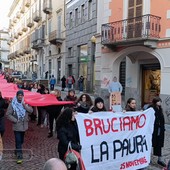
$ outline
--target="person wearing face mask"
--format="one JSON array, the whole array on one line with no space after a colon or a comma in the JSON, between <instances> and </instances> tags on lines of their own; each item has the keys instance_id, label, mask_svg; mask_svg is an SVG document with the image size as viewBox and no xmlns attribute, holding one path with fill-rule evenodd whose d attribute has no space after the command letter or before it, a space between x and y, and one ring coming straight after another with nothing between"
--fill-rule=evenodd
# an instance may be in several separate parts
<instances>
[{"instance_id":1,"label":"person wearing face mask","mask_svg":"<svg viewBox=\"0 0 170 170\"><path fill-rule=\"evenodd\" d=\"M94 102L94 106L92 106L92 107L89 111L89 113L95 112L99 112L106 111L106 109L104 105L104 101L101 97L97 97Z\"/></svg>"},{"instance_id":2,"label":"person wearing face mask","mask_svg":"<svg viewBox=\"0 0 170 170\"><path fill-rule=\"evenodd\" d=\"M72 109L68 108L66 108L60 115L57 120L56 126L57 132L57 136L59 140L58 146L59 158L64 161L64 156L67 151L69 142L71 142L71 147L79 153L82 147L80 144L80 141L79 136L77 123L75 119L75 113ZM73 163L69 169L70 170L75 170L77 165Z\"/></svg>"},{"instance_id":3,"label":"person wearing face mask","mask_svg":"<svg viewBox=\"0 0 170 170\"><path fill-rule=\"evenodd\" d=\"M20 91L17 91L16 96L13 98L11 103L9 104L6 115L9 120L13 123L13 127L15 139L15 144L16 148L15 153L17 157L17 163L20 164L22 163L23 156L22 155L22 146L24 142L24 138L25 132L28 128L28 114L33 112L33 111L32 107L24 103L24 93L22 90L18 90Z\"/></svg>"},{"instance_id":4,"label":"person wearing face mask","mask_svg":"<svg viewBox=\"0 0 170 170\"><path fill-rule=\"evenodd\" d=\"M153 151L153 155L158 156L158 160L157 163L162 166L165 167L166 167L166 165L164 161L163 162L162 153L162 149L164 146L165 127L165 123L163 111L161 105L162 101L159 97L155 97L154 99L153 97L152 104L148 107L152 107L155 111L155 116L154 129L152 137L152 143Z\"/></svg>"}]
</instances>

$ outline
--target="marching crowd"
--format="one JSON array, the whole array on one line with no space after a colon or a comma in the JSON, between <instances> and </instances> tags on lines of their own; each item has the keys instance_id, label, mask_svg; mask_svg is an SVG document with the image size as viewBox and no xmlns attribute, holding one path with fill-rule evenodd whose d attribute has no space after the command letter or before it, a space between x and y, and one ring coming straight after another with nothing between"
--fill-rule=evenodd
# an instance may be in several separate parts
<instances>
[{"instance_id":1,"label":"marching crowd","mask_svg":"<svg viewBox=\"0 0 170 170\"><path fill-rule=\"evenodd\" d=\"M15 153L17 157L17 162L18 164L22 163L23 156L22 153L22 146L24 142L24 138L25 132L28 128L28 121L37 121L37 126L40 126L42 129L45 125L45 121L46 119L46 124L49 128L49 132L48 137L52 137L55 129L57 133L57 137L59 141L58 146L59 158L64 161L65 159L65 154L67 151L70 142L71 148L78 152L80 152L82 148L80 142L77 123L75 117L78 111L85 114L93 114L94 112L98 112L107 111L106 106L105 108L104 100L100 97L95 98L94 103L88 94L84 93L81 94L80 97L77 97L74 90L70 86L67 94L63 100L61 97L61 90L55 90L53 86L51 91L42 84L34 83L30 83L29 86L26 82L22 83L20 82L17 84L19 89L14 98L10 101L4 100L0 92L0 133L2 138L4 131L4 123L5 115L13 124L13 128L15 139L15 144L16 148ZM155 97L149 107L152 107L155 111L155 119L153 137L152 136L153 155L158 157L157 163L163 167L166 167L166 163L164 161L162 157L162 147L164 147L165 122L161 105L161 100L159 97ZM22 89L32 91L33 93L48 94L52 94L56 96L56 100L63 101L71 101L74 103L69 105L59 106L54 106L32 107L24 102L24 93ZM125 113L129 111L136 111L136 102L134 98L128 98L125 109L122 111ZM77 163L75 163L66 167L70 170L76 170ZM5 76L8 82L14 82L13 77ZM62 87L62 91L63 89L66 87ZM114 78L116 83L116 78ZM112 89L110 86L110 90Z\"/></svg>"}]
</instances>

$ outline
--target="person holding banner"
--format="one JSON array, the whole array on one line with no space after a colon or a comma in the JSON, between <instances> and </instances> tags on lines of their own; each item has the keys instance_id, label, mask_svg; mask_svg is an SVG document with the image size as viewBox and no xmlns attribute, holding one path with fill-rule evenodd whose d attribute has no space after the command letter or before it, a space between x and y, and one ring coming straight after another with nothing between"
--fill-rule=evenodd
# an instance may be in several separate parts
<instances>
[{"instance_id":1,"label":"person holding banner","mask_svg":"<svg viewBox=\"0 0 170 170\"><path fill-rule=\"evenodd\" d=\"M90 109L89 113L98 112L106 111L106 109L104 105L104 101L101 97L97 97L94 102L94 106Z\"/></svg>"},{"instance_id":2,"label":"person holding banner","mask_svg":"<svg viewBox=\"0 0 170 170\"><path fill-rule=\"evenodd\" d=\"M129 98L127 101L125 108L125 112L128 111L132 112L135 111L136 111L136 100L133 98ZM140 168L142 169L137 169L140 170L144 170L147 168Z\"/></svg>"},{"instance_id":3,"label":"person holding banner","mask_svg":"<svg viewBox=\"0 0 170 170\"><path fill-rule=\"evenodd\" d=\"M17 157L17 164L21 164L22 162L23 157L22 152L22 146L24 142L24 138L25 132L28 128L28 117L29 113L32 113L33 111L32 107L24 103L24 93L22 90L18 90L16 94L16 98L15 96L10 104L9 104L6 115L9 120L13 123L13 127L15 138L15 144L16 148L15 153Z\"/></svg>"},{"instance_id":4,"label":"person holding banner","mask_svg":"<svg viewBox=\"0 0 170 170\"><path fill-rule=\"evenodd\" d=\"M88 113L88 112L90 108L93 104L93 103L90 96L87 94L82 94L78 99L76 103L77 103L76 106L76 108L74 108L77 112L84 113Z\"/></svg>"},{"instance_id":5,"label":"person holding banner","mask_svg":"<svg viewBox=\"0 0 170 170\"><path fill-rule=\"evenodd\" d=\"M127 101L125 108L125 111L136 111L136 102L134 98L129 98Z\"/></svg>"},{"instance_id":6,"label":"person holding banner","mask_svg":"<svg viewBox=\"0 0 170 170\"><path fill-rule=\"evenodd\" d=\"M162 158L162 147L164 147L164 143L165 129L165 123L163 111L161 105L162 100L158 97L154 97L156 98L153 98L152 103L149 107L152 107L155 111L155 115L154 130L152 138L153 154L153 155L158 156L158 160L157 163L162 166L165 167L166 167L166 165Z\"/></svg>"},{"instance_id":7,"label":"person holding banner","mask_svg":"<svg viewBox=\"0 0 170 170\"><path fill-rule=\"evenodd\" d=\"M56 126L57 132L57 136L59 140L58 146L59 158L64 161L64 156L68 149L68 146L71 141L71 147L78 152L80 152L81 148L82 148L80 144L78 129L77 123L75 119L75 113L72 109L68 108L66 108L60 115L58 119L57 120ZM75 170L77 165L78 164L72 164L69 170Z\"/></svg>"}]
</instances>

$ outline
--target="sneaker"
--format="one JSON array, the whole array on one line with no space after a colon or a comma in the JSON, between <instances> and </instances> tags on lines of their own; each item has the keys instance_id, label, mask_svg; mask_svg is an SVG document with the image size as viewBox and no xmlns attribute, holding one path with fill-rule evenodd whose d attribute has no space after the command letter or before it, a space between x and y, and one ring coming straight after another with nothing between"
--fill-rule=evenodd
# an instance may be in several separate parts
<instances>
[{"instance_id":1,"label":"sneaker","mask_svg":"<svg viewBox=\"0 0 170 170\"><path fill-rule=\"evenodd\" d=\"M21 164L23 162L22 159L17 159L17 164Z\"/></svg>"},{"instance_id":2,"label":"sneaker","mask_svg":"<svg viewBox=\"0 0 170 170\"><path fill-rule=\"evenodd\" d=\"M158 160L157 162L160 166L165 167L166 167L166 166L165 162Z\"/></svg>"}]
</instances>

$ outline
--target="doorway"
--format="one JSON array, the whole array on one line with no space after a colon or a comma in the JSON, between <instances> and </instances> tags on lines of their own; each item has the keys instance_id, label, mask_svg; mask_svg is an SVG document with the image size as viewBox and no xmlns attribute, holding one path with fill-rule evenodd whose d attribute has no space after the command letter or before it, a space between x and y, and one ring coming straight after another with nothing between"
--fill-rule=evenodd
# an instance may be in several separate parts
<instances>
[{"instance_id":1,"label":"doorway","mask_svg":"<svg viewBox=\"0 0 170 170\"><path fill-rule=\"evenodd\" d=\"M146 104L151 103L154 97L159 96L160 92L160 82L161 78L160 69L160 64L149 64L145 65L142 65L142 97L143 95L142 99L142 103L143 105Z\"/></svg>"}]
</instances>

